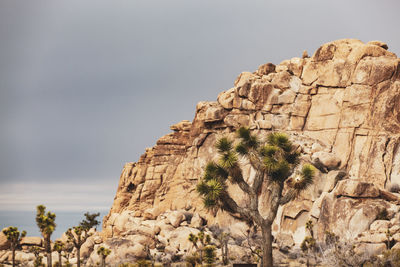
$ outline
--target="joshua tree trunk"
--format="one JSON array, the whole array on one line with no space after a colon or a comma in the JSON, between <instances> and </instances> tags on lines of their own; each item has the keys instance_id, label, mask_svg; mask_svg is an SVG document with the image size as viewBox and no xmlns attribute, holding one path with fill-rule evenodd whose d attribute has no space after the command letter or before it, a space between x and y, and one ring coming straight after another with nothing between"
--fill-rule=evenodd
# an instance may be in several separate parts
<instances>
[{"instance_id":1,"label":"joshua tree trunk","mask_svg":"<svg viewBox=\"0 0 400 267\"><path fill-rule=\"evenodd\" d=\"M47 236L45 240L46 244L47 261L47 265L48 267L52 267L52 262L51 249L50 236Z\"/></svg>"},{"instance_id":2,"label":"joshua tree trunk","mask_svg":"<svg viewBox=\"0 0 400 267\"><path fill-rule=\"evenodd\" d=\"M15 246L12 246L12 266L15 267Z\"/></svg>"},{"instance_id":3,"label":"joshua tree trunk","mask_svg":"<svg viewBox=\"0 0 400 267\"><path fill-rule=\"evenodd\" d=\"M271 267L273 266L272 249L272 240L271 223L266 223L268 224L264 224L261 226L263 239L262 248L262 256L263 254L262 261L262 267Z\"/></svg>"},{"instance_id":4,"label":"joshua tree trunk","mask_svg":"<svg viewBox=\"0 0 400 267\"><path fill-rule=\"evenodd\" d=\"M103 255L101 258L101 266L104 267L105 267L105 258Z\"/></svg>"},{"instance_id":5,"label":"joshua tree trunk","mask_svg":"<svg viewBox=\"0 0 400 267\"><path fill-rule=\"evenodd\" d=\"M200 263L202 264L203 262L203 248L202 246L199 250Z\"/></svg>"},{"instance_id":6,"label":"joshua tree trunk","mask_svg":"<svg viewBox=\"0 0 400 267\"><path fill-rule=\"evenodd\" d=\"M59 267L62 267L62 258L61 251L58 252L59 260Z\"/></svg>"},{"instance_id":7,"label":"joshua tree trunk","mask_svg":"<svg viewBox=\"0 0 400 267\"><path fill-rule=\"evenodd\" d=\"M77 249L77 267L80 267L80 246L78 246Z\"/></svg>"}]
</instances>

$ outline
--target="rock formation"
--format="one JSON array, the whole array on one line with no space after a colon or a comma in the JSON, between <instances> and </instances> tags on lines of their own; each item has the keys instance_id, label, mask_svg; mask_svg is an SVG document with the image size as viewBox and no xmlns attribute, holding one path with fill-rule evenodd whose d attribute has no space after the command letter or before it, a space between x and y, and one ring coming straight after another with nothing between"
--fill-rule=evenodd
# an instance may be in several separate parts
<instances>
[{"instance_id":1,"label":"rock formation","mask_svg":"<svg viewBox=\"0 0 400 267\"><path fill-rule=\"evenodd\" d=\"M353 196L343 195L347 197L378 198L380 191L400 182L400 153L399 149L400 123L400 61L395 54L387 51L387 45L376 40L365 44L359 40L345 39L323 44L311 58L293 58L282 62L276 66L270 63L261 66L253 73L247 72L241 73L234 83L234 87L224 92L220 93L216 102L199 102L196 108L196 114L193 122L183 121L170 127L173 132L160 138L153 148L148 148L137 163L126 163L122 172L116 196L110 212L104 221L105 231L109 234L114 220L122 211L133 211L135 216L140 217L155 218L164 211L182 209L197 211L212 222L228 223L225 215L214 218L204 210L194 189L198 179L202 174L206 162L215 157L215 150L213 146L217 137L232 134L239 126L248 126L261 136L270 131L283 131L291 135L292 139L300 143L307 155L324 166L318 178L318 189L305 196L301 208L308 216L316 202L323 206L326 201L318 200L322 194L328 199L327 195L332 189L339 169L346 174L346 178L362 183L372 183L378 193L366 196ZM284 208L283 215L279 218L280 226L285 225L285 218L296 219L303 211L294 211L294 207ZM251 180L251 171L248 167L248 176ZM314 216L319 212L314 206Z\"/></svg>"}]
</instances>

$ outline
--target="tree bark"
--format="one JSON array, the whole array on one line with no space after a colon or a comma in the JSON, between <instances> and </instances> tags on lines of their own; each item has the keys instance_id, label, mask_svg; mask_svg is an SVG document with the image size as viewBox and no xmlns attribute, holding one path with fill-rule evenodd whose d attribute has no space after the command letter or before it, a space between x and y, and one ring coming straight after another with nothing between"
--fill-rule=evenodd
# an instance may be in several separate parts
<instances>
[{"instance_id":1,"label":"tree bark","mask_svg":"<svg viewBox=\"0 0 400 267\"><path fill-rule=\"evenodd\" d=\"M265 223L261 225L263 241L262 246L262 256L263 254L262 261L262 267L273 267L272 247L272 232L271 223Z\"/></svg>"},{"instance_id":2,"label":"tree bark","mask_svg":"<svg viewBox=\"0 0 400 267\"><path fill-rule=\"evenodd\" d=\"M77 267L80 267L80 247L77 247Z\"/></svg>"},{"instance_id":3,"label":"tree bark","mask_svg":"<svg viewBox=\"0 0 400 267\"><path fill-rule=\"evenodd\" d=\"M48 267L52 267L52 260L51 249L50 236L46 237L46 245L47 261L47 265Z\"/></svg>"},{"instance_id":4,"label":"tree bark","mask_svg":"<svg viewBox=\"0 0 400 267\"><path fill-rule=\"evenodd\" d=\"M12 247L12 266L15 267L15 247Z\"/></svg>"}]
</instances>

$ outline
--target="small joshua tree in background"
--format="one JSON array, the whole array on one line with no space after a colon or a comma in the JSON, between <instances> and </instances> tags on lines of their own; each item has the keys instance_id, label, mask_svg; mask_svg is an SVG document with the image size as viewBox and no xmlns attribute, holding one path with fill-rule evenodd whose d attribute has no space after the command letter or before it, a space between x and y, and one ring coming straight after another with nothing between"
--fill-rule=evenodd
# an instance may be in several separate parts
<instances>
[{"instance_id":1,"label":"small joshua tree in background","mask_svg":"<svg viewBox=\"0 0 400 267\"><path fill-rule=\"evenodd\" d=\"M42 235L44 239L45 250L47 255L47 264L48 266L52 266L51 250L51 235L54 231L56 227L55 220L56 216L55 214L51 212L47 212L47 215L46 212L46 206L42 205L37 206L36 222Z\"/></svg>"},{"instance_id":2,"label":"small joshua tree in background","mask_svg":"<svg viewBox=\"0 0 400 267\"><path fill-rule=\"evenodd\" d=\"M12 256L12 266L15 267L15 251L20 244L21 239L26 236L26 231L19 232L17 227L15 227L11 226L3 230L4 235L6 236L7 240L9 240L11 244Z\"/></svg>"},{"instance_id":3,"label":"small joshua tree in background","mask_svg":"<svg viewBox=\"0 0 400 267\"><path fill-rule=\"evenodd\" d=\"M307 267L310 266L308 253L311 253L315 251L316 249L316 241L314 237L313 226L314 226L312 221L310 219L306 224L306 229L309 231L310 235L305 237L302 243L301 244L301 249L305 255L307 259Z\"/></svg>"},{"instance_id":4,"label":"small joshua tree in background","mask_svg":"<svg viewBox=\"0 0 400 267\"><path fill-rule=\"evenodd\" d=\"M111 250L102 246L98 248L97 252L98 256L99 254L101 258L101 266L104 267L106 266L105 261L107 256L110 255L111 251Z\"/></svg>"},{"instance_id":5,"label":"small joshua tree in background","mask_svg":"<svg viewBox=\"0 0 400 267\"><path fill-rule=\"evenodd\" d=\"M34 267L41 267L45 265L41 263L43 258L40 254L42 250L40 247L36 246L32 246L29 250L30 252L34 254L35 258L34 263L33 262Z\"/></svg>"},{"instance_id":6,"label":"small joshua tree in background","mask_svg":"<svg viewBox=\"0 0 400 267\"><path fill-rule=\"evenodd\" d=\"M208 245L203 248L204 252L204 260L207 265L205 266L212 266L214 262L215 264L216 258L216 247L213 245Z\"/></svg>"},{"instance_id":7,"label":"small joshua tree in background","mask_svg":"<svg viewBox=\"0 0 400 267\"><path fill-rule=\"evenodd\" d=\"M200 231L197 235L192 234L189 234L188 240L190 241L199 253L199 258L201 264L203 261L203 250L205 246L211 242L211 238L210 235L204 233L204 231ZM198 242L200 242L200 247L198 243Z\"/></svg>"},{"instance_id":8,"label":"small joshua tree in background","mask_svg":"<svg viewBox=\"0 0 400 267\"><path fill-rule=\"evenodd\" d=\"M229 260L228 255L228 245L229 237L230 237L229 233L227 233L221 232L218 236L217 234L217 239L220 243L221 247L221 252L223 265L227 265Z\"/></svg>"},{"instance_id":9,"label":"small joshua tree in background","mask_svg":"<svg viewBox=\"0 0 400 267\"><path fill-rule=\"evenodd\" d=\"M63 242L58 240L54 244L54 250L58 252L59 259L58 266L61 267L62 267L62 254L61 254L64 249L65 245Z\"/></svg>"},{"instance_id":10,"label":"small joshua tree in background","mask_svg":"<svg viewBox=\"0 0 400 267\"><path fill-rule=\"evenodd\" d=\"M81 222L79 226L76 226L67 230L66 234L67 234L69 240L74 246L77 250L77 266L80 267L80 249L81 247L91 235L89 232L90 229L98 225L100 222L96 220L96 217L99 216L99 213L91 214L87 212L87 213L83 214L85 215L85 219Z\"/></svg>"},{"instance_id":11,"label":"small joshua tree in background","mask_svg":"<svg viewBox=\"0 0 400 267\"><path fill-rule=\"evenodd\" d=\"M272 249L272 224L277 214L278 208L294 199L313 182L315 167L306 163L302 168L298 168L301 149L299 145L294 145L285 134L276 132L268 134L266 142L261 142L257 136L252 134L248 128L241 127L237 132L238 142L234 147L234 142L225 137L218 139L216 146L220 157L218 162L209 162L205 169L204 175L197 185L197 191L203 198L204 206L208 209L214 211L221 209L226 211L241 220L245 221L250 225L260 226L263 237L262 250L262 267L268 267L273 266ZM228 191L228 182L237 185L248 196L249 202L247 206L240 206L231 196ZM256 173L252 183L248 183L244 177L239 158L240 156L247 160ZM262 191L262 184L266 185L265 196L269 208L265 217L262 216L259 210L259 197ZM296 178L290 178L295 171Z\"/></svg>"},{"instance_id":12,"label":"small joshua tree in background","mask_svg":"<svg viewBox=\"0 0 400 267\"><path fill-rule=\"evenodd\" d=\"M96 226L100 224L100 221L97 220L97 217L101 214L99 213L94 213L92 214L88 212L87 212L84 214L85 218L80 224L83 228L84 229L88 231L89 230L94 227L96 228Z\"/></svg>"},{"instance_id":13,"label":"small joshua tree in background","mask_svg":"<svg viewBox=\"0 0 400 267\"><path fill-rule=\"evenodd\" d=\"M80 267L80 249L90 235L85 231L83 229L81 226L75 226L75 227L68 229L66 233L70 242L72 243L77 250L77 266Z\"/></svg>"}]
</instances>

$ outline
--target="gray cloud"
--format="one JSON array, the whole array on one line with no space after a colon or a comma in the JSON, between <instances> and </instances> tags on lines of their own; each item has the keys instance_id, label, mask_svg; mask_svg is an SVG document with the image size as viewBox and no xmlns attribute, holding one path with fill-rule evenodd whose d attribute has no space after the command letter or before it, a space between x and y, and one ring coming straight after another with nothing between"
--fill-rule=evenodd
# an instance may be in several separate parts
<instances>
[{"instance_id":1,"label":"gray cloud","mask_svg":"<svg viewBox=\"0 0 400 267\"><path fill-rule=\"evenodd\" d=\"M242 71L252 71L265 62L278 63L285 59L300 55L305 48L311 53L322 43L341 38L356 38L365 41L378 39L388 42L391 51L400 53L400 39L398 32L400 3L396 1L238 1L234 0L204 1L104 1L100 0L80 1L20 1L6 0L0 3L0 119L2 127L0 135L0 180L2 186L14 182L38 183L45 187L47 182L57 183L114 184L116 188L120 171L125 161L136 161L148 146L152 146L159 137L169 132L168 126L183 119L192 120L196 103L202 100L214 100L219 92L230 88L237 75Z\"/></svg>"}]
</instances>

